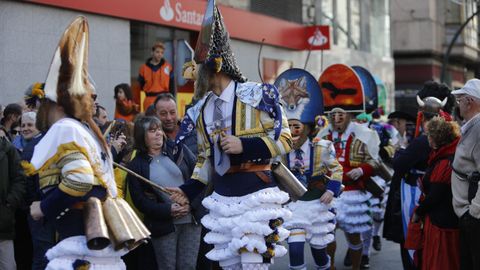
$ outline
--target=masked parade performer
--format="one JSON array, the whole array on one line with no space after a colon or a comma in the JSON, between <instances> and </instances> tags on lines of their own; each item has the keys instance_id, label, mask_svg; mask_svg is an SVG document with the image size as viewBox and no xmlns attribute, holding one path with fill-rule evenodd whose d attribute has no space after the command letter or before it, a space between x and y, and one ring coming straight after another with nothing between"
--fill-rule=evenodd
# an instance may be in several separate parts
<instances>
[{"instance_id":1,"label":"masked parade performer","mask_svg":"<svg viewBox=\"0 0 480 270\"><path fill-rule=\"evenodd\" d=\"M350 258L354 269L359 269L362 253L362 245L361 234L366 231L371 230L371 220L368 201L372 195L365 191L367 182L374 173L378 165L379 140L377 134L372 130L360 124L351 121L354 117L354 113L362 113L365 109L362 84L354 70L345 65L336 64L327 68L322 74L319 81L323 94L325 110L329 114L331 123L328 127L317 134L317 138L325 138L333 142L337 158L343 169L342 183L346 187L334 205L337 212L336 218L340 228L345 231L349 248L347 254ZM329 252L332 258L334 252Z\"/></svg>"},{"instance_id":2,"label":"masked parade performer","mask_svg":"<svg viewBox=\"0 0 480 270\"><path fill-rule=\"evenodd\" d=\"M196 121L198 148L198 160L191 180L178 188L169 188L174 193L172 199L185 204L185 195L190 202L208 183L213 186L213 194L203 200L203 205L210 211L202 220L202 224L211 231L204 237L206 242L214 245L214 249L205 255L211 260L218 261L223 269L267 269L272 262L271 258L285 255L287 251L283 246L276 244L288 236L288 231L281 226L284 218L288 218L291 212L281 206L289 200L288 194L278 189L270 169L271 159L290 152L292 143L287 121L279 103L279 94L273 85L246 82L238 68L229 43L229 36L220 13L213 0L209 0L195 53L195 61L199 63L196 90L201 91L209 91L200 102L199 114L189 121ZM193 127L192 123L183 126Z\"/></svg>"},{"instance_id":3,"label":"masked parade performer","mask_svg":"<svg viewBox=\"0 0 480 270\"><path fill-rule=\"evenodd\" d=\"M288 239L290 262L290 269L307 269L304 257L304 243L308 240L316 266L315 269L330 269L331 263L326 251L326 246L334 240L335 214L330 211L332 198L339 195L343 172L342 168L336 159L335 150L331 141L320 139L312 141L317 131L316 122L321 129L328 125L327 119L323 115L323 100L321 90L315 78L305 70L297 69L290 69L279 75L275 83L282 97L281 101L287 116L293 140L293 151L283 157L282 161L292 172L308 189L307 193L297 201L288 204L287 208L292 211L292 217L285 220L284 226L290 230L290 235Z\"/></svg>"},{"instance_id":4,"label":"masked parade performer","mask_svg":"<svg viewBox=\"0 0 480 270\"><path fill-rule=\"evenodd\" d=\"M114 247L109 241L107 228L103 227L88 228L86 224L91 224L91 220L85 217L87 200L114 198L117 194L110 151L98 128L92 120L93 108L93 88L89 81L87 68L89 35L87 19L80 16L75 19L65 31L56 50L46 81L43 98L39 109L37 123L42 130L48 126L48 131L35 148L30 164L24 164L27 174L39 173L39 186L42 194L41 201L32 202L30 212L34 220L46 219L53 222L58 235L59 242L45 254L49 261L46 269L126 269L121 257L129 251L121 245ZM102 230L106 231L104 241L87 245L87 229ZM105 220L101 219L101 224L105 224ZM111 231L111 224L106 221Z\"/></svg>"}]
</instances>

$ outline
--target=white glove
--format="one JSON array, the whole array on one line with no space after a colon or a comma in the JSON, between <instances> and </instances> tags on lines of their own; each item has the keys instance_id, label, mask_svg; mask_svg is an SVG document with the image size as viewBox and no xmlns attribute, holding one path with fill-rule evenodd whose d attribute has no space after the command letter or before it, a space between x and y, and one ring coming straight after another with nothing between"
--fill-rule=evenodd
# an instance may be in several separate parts
<instances>
[{"instance_id":1,"label":"white glove","mask_svg":"<svg viewBox=\"0 0 480 270\"><path fill-rule=\"evenodd\" d=\"M348 177L355 181L356 180L362 176L363 176L364 172L363 172L362 168L357 168L353 169L347 173L346 174Z\"/></svg>"}]
</instances>

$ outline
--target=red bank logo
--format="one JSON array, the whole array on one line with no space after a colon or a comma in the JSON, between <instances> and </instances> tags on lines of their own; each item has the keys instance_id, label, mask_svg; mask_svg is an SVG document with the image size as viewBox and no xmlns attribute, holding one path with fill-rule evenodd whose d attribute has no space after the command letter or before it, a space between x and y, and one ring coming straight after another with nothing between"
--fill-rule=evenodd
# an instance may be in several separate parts
<instances>
[{"instance_id":1,"label":"red bank logo","mask_svg":"<svg viewBox=\"0 0 480 270\"><path fill-rule=\"evenodd\" d=\"M164 21L171 22L174 18L177 23L182 23L192 25L196 25L200 26L202 23L204 14L196 10L192 10L184 9L181 2L176 1L174 7L170 4L170 0L164 0L163 6L160 9L160 16Z\"/></svg>"}]
</instances>

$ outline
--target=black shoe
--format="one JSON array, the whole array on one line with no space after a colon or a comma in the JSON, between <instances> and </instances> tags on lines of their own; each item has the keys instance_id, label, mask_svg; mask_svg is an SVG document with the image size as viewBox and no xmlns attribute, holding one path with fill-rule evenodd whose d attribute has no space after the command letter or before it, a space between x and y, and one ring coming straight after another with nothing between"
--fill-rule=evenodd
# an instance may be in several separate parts
<instances>
[{"instance_id":1,"label":"black shoe","mask_svg":"<svg viewBox=\"0 0 480 270\"><path fill-rule=\"evenodd\" d=\"M373 236L373 241L372 245L373 247L376 251L380 251L382 247L380 236Z\"/></svg>"},{"instance_id":2,"label":"black shoe","mask_svg":"<svg viewBox=\"0 0 480 270\"><path fill-rule=\"evenodd\" d=\"M349 249L348 249L345 256L344 261L343 263L345 264L343 265L348 267L352 266L352 263L350 255Z\"/></svg>"},{"instance_id":3,"label":"black shoe","mask_svg":"<svg viewBox=\"0 0 480 270\"><path fill-rule=\"evenodd\" d=\"M370 266L369 261L369 257L366 255L362 255L360 267L360 269L369 269Z\"/></svg>"}]
</instances>

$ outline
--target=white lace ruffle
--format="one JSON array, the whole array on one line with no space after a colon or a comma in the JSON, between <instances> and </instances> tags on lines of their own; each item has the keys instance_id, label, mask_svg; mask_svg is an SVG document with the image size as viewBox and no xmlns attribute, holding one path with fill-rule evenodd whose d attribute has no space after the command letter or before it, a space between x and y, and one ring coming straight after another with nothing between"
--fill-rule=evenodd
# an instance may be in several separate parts
<instances>
[{"instance_id":1,"label":"white lace ruffle","mask_svg":"<svg viewBox=\"0 0 480 270\"><path fill-rule=\"evenodd\" d=\"M215 245L214 249L207 253L206 257L211 260L218 261L225 261L240 255L239 249L245 249L249 252L263 253L267 251L267 246L264 238L274 232L269 225L270 220L281 218L288 219L291 215L290 209L282 208L282 204L288 201L288 194L276 188L267 188L245 196L239 197L227 197L214 193L202 201L203 205L209 210L209 214L203 217L201 221L204 226L210 230L204 238L207 243ZM288 237L290 232L281 227L277 227L278 236L281 241ZM275 256L283 256L286 252L285 248L280 245L274 245Z\"/></svg>"},{"instance_id":2,"label":"white lace ruffle","mask_svg":"<svg viewBox=\"0 0 480 270\"><path fill-rule=\"evenodd\" d=\"M49 261L47 269L71 269L69 268L65 268L65 262L71 262L69 265L75 261L75 258L81 259L86 257L99 258L111 259L113 265L107 264L102 264L89 269L124 269L125 267L120 257L129 252L125 249L115 251L111 245L104 249L100 250L91 250L87 248L85 236L72 236L61 241L47 251L46 256ZM95 265L94 261L91 265ZM121 268L122 264L124 268Z\"/></svg>"},{"instance_id":3,"label":"white lace ruffle","mask_svg":"<svg viewBox=\"0 0 480 270\"><path fill-rule=\"evenodd\" d=\"M262 207L266 204L281 205L289 200L288 194L276 188L267 188L246 196L236 197L227 197L215 193L201 201L205 208L209 209L210 213L218 214L218 216L225 217L237 216L253 209L261 205Z\"/></svg>"},{"instance_id":4,"label":"white lace ruffle","mask_svg":"<svg viewBox=\"0 0 480 270\"><path fill-rule=\"evenodd\" d=\"M370 213L371 209L369 206L368 200L371 198L371 194L360 191L345 191L339 197L335 204L337 211L337 220L340 226L345 232L350 233L361 233L370 229L371 227L371 218Z\"/></svg>"},{"instance_id":5,"label":"white lace ruffle","mask_svg":"<svg viewBox=\"0 0 480 270\"><path fill-rule=\"evenodd\" d=\"M330 205L323 204L318 200L313 200L311 201L298 201L289 203L286 207L292 211L292 217L286 220L284 226L290 229L303 229L306 233L306 240L314 245L321 246L326 245L334 240L333 232L335 228L333 221L335 217L335 214L329 211Z\"/></svg>"}]
</instances>

